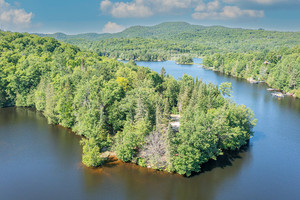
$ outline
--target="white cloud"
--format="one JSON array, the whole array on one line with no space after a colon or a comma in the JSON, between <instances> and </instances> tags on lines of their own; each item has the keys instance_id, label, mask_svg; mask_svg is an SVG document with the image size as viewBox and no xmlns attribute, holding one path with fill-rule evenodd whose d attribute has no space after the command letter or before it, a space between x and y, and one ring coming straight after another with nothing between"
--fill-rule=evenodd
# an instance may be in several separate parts
<instances>
[{"instance_id":1,"label":"white cloud","mask_svg":"<svg viewBox=\"0 0 300 200\"><path fill-rule=\"evenodd\" d=\"M254 3L264 5L272 5L281 3L288 4L293 4L300 3L300 0L221 0L225 3L233 4L238 3Z\"/></svg>"},{"instance_id":2,"label":"white cloud","mask_svg":"<svg viewBox=\"0 0 300 200\"><path fill-rule=\"evenodd\" d=\"M122 2L114 3L112 7L111 13L114 17L121 18L136 17L134 18L141 17L148 17L152 15L153 15L153 13L149 8L138 1L137 2L127 3Z\"/></svg>"},{"instance_id":3,"label":"white cloud","mask_svg":"<svg viewBox=\"0 0 300 200\"><path fill-rule=\"evenodd\" d=\"M217 0L216 1L210 2L207 4L207 9L208 11L212 11L216 10L220 8L220 2Z\"/></svg>"},{"instance_id":4,"label":"white cloud","mask_svg":"<svg viewBox=\"0 0 300 200\"><path fill-rule=\"evenodd\" d=\"M219 1L218 0L214 0L216 1L209 2L206 4L202 2L200 2L198 6L195 9L196 12L203 11L214 11L220 8L221 5Z\"/></svg>"},{"instance_id":5,"label":"white cloud","mask_svg":"<svg viewBox=\"0 0 300 200\"><path fill-rule=\"evenodd\" d=\"M260 10L243 10L236 6L226 6L223 8L223 12L220 13L220 17L225 18L232 18L247 17L260 18L264 16L264 11Z\"/></svg>"},{"instance_id":6,"label":"white cloud","mask_svg":"<svg viewBox=\"0 0 300 200\"><path fill-rule=\"evenodd\" d=\"M112 22L108 22L104 27L102 30L103 33L115 33L123 31L125 28L124 26L116 24L117 23Z\"/></svg>"},{"instance_id":7,"label":"white cloud","mask_svg":"<svg viewBox=\"0 0 300 200\"><path fill-rule=\"evenodd\" d=\"M8 3L4 0L0 0L0 24L6 29L12 29L16 31L21 31L25 29L30 27L32 18L33 18L33 13L31 12L27 13L24 9L15 8Z\"/></svg>"},{"instance_id":8,"label":"white cloud","mask_svg":"<svg viewBox=\"0 0 300 200\"><path fill-rule=\"evenodd\" d=\"M113 4L111 4L113 3L108 0L105 0L101 2L100 5L100 9L104 12L106 12L110 10Z\"/></svg>"},{"instance_id":9,"label":"white cloud","mask_svg":"<svg viewBox=\"0 0 300 200\"><path fill-rule=\"evenodd\" d=\"M134 17L132 18L144 17L148 17L158 13L170 12L176 10L186 9L190 8L192 4L198 3L202 1L203 0L136 0L125 2L114 2L114 3L108 0L103 0L100 4L100 10L105 13L108 13L117 18L127 18Z\"/></svg>"},{"instance_id":10,"label":"white cloud","mask_svg":"<svg viewBox=\"0 0 300 200\"><path fill-rule=\"evenodd\" d=\"M191 16L195 19L207 19L220 20L235 19L243 17L260 18L264 16L264 11L260 10L256 10L240 9L239 7L235 6L225 6L220 10L216 11L214 10L211 12L206 11L202 12L196 12Z\"/></svg>"},{"instance_id":11,"label":"white cloud","mask_svg":"<svg viewBox=\"0 0 300 200\"><path fill-rule=\"evenodd\" d=\"M143 3L149 7L152 7L154 11L163 12L167 12L180 9L186 9L191 7L195 2L199 2L199 0L148 0L144 0Z\"/></svg>"},{"instance_id":12,"label":"white cloud","mask_svg":"<svg viewBox=\"0 0 300 200\"><path fill-rule=\"evenodd\" d=\"M100 3L100 10L104 13L108 13L117 18L127 18L134 17L132 18L144 17L148 17L152 15L154 15L153 14L149 8L145 6L141 0L139 0L132 2L116 2L114 3L108 0L105 0Z\"/></svg>"},{"instance_id":13,"label":"white cloud","mask_svg":"<svg viewBox=\"0 0 300 200\"><path fill-rule=\"evenodd\" d=\"M253 1L262 3L266 3L278 1L284 1L282 0L218 0L211 0L207 1L203 0L135 0L124 2L113 2L109 0L103 0L100 4L100 8L102 12L110 14L114 17L119 18L133 18L148 17L152 16L156 14L170 14L187 13L194 9L192 16L195 19L210 19L214 20L221 19L233 19L241 17L259 18L264 16L264 10L259 10L243 9L235 4L248 1Z\"/></svg>"},{"instance_id":14,"label":"white cloud","mask_svg":"<svg viewBox=\"0 0 300 200\"><path fill-rule=\"evenodd\" d=\"M206 4L201 2L200 4L199 2L199 4L195 9L196 12L204 11L206 8Z\"/></svg>"}]
</instances>

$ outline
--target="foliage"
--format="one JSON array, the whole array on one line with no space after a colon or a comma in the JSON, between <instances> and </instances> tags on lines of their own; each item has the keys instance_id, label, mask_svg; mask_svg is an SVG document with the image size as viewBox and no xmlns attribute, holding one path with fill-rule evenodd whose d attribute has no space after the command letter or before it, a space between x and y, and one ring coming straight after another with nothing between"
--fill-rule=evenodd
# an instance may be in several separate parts
<instances>
[{"instance_id":1,"label":"foliage","mask_svg":"<svg viewBox=\"0 0 300 200\"><path fill-rule=\"evenodd\" d=\"M51 38L41 38L35 35L4 32L0 32L0 106L18 106L33 107L42 112L51 124L60 124L71 129L84 138L81 142L83 149L83 163L88 166L97 167L105 162L101 151L114 150L118 158L126 162L134 162L143 166L149 166L156 169L171 171L189 176L193 172L200 170L201 164L221 154L223 150L239 148L247 142L252 134L252 129L255 123L252 112L243 106L239 106L224 97L221 93L229 95L231 86L227 83L221 84L220 89L212 84L206 84L187 75L178 80L166 74L163 68L160 74L152 71L148 68L138 66L132 61L125 64L109 58L100 56L95 53L82 51L74 46L60 42ZM170 122L170 112L181 114L179 132L173 131ZM291 81L292 87L295 82Z\"/></svg>"},{"instance_id":2,"label":"foliage","mask_svg":"<svg viewBox=\"0 0 300 200\"><path fill-rule=\"evenodd\" d=\"M183 22L168 22L153 26L137 26L131 27L119 33L111 34L97 34L93 33L74 35L67 35L59 33L56 34L40 35L43 36L53 37L65 42L76 45L85 50L91 50L100 55L127 60L157 61L162 60L168 60L177 58L183 55L196 57L209 55L219 53L246 53L250 51L254 51L275 50L280 47L293 47L300 43L300 32L286 32L259 30L244 29L236 28L229 28L218 26L207 26L193 25Z\"/></svg>"},{"instance_id":3,"label":"foliage","mask_svg":"<svg viewBox=\"0 0 300 200\"><path fill-rule=\"evenodd\" d=\"M101 165L104 161L104 158L99 157L101 156L100 149L95 139L96 138L85 139L83 138L80 143L83 147L83 151L82 160L83 164L84 164L88 167L97 167Z\"/></svg>"},{"instance_id":4,"label":"foliage","mask_svg":"<svg viewBox=\"0 0 300 200\"><path fill-rule=\"evenodd\" d=\"M187 103L181 113L179 132L177 133L175 138L177 147L173 159L174 169L180 174L191 175L191 173L200 171L200 164L207 162L210 159L216 159L217 156L222 154L222 150L230 149L231 150L237 149L246 144L252 134L252 129L256 123L256 121L252 112L244 106L239 106L233 103L228 99L224 99L216 86L203 84L201 81L196 81L188 97L184 91L184 98L188 98Z\"/></svg>"},{"instance_id":5,"label":"foliage","mask_svg":"<svg viewBox=\"0 0 300 200\"><path fill-rule=\"evenodd\" d=\"M180 64L188 64L192 63L191 57L205 57L203 62L206 67L210 67L214 70L242 78L252 78L258 80L265 81L272 87L289 92L293 92L295 96L299 96L299 54L300 32L290 32L268 31L262 29L254 30L249 29L229 28L217 26L206 27L206 26L193 25L182 22L168 22L153 26L137 26L131 27L119 33L111 34L93 34L65 35L60 33L41 36L49 36L79 46L81 49L94 51L99 55L124 60L153 61L161 61L174 59Z\"/></svg>"},{"instance_id":6,"label":"foliage","mask_svg":"<svg viewBox=\"0 0 300 200\"><path fill-rule=\"evenodd\" d=\"M219 88L221 92L224 96L228 96L230 97L232 96L231 92L232 94L232 87L230 82L223 82L225 83L221 83L219 87Z\"/></svg>"},{"instance_id":7,"label":"foliage","mask_svg":"<svg viewBox=\"0 0 300 200\"><path fill-rule=\"evenodd\" d=\"M287 48L283 47L279 49L270 51L264 51L244 53L215 54L210 56L206 56L202 63L207 67L210 67L215 70L233 76L247 79L250 78L261 81L267 82L271 87L289 92L296 92L300 87L300 46L296 46L292 48Z\"/></svg>"},{"instance_id":8,"label":"foliage","mask_svg":"<svg viewBox=\"0 0 300 200\"><path fill-rule=\"evenodd\" d=\"M193 64L193 58L192 57L184 56L180 56L180 58L176 60L176 63L179 64Z\"/></svg>"}]
</instances>

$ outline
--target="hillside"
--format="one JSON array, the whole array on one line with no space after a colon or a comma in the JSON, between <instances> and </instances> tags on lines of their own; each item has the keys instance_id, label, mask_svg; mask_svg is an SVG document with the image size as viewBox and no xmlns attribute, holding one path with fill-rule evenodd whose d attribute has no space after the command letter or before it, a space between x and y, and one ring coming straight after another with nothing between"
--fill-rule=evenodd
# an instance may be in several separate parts
<instances>
[{"instance_id":1,"label":"hillside","mask_svg":"<svg viewBox=\"0 0 300 200\"><path fill-rule=\"evenodd\" d=\"M216 45L217 43L221 43L226 46L233 46L242 42L247 46L251 46L252 44L260 44L260 48L275 47L281 45L293 46L296 44L300 44L300 32L287 32L273 31L259 30L235 28L230 28L219 26L208 26L194 25L184 22L167 22L152 26L133 26L119 33L112 34L104 33L106 34L89 33L74 35L67 35L62 33L48 34L36 34L43 37L52 37L62 41L67 41L74 44L79 39L83 39L89 41L96 41L113 38L144 38L161 39L173 41L179 40L191 42L204 45Z\"/></svg>"},{"instance_id":2,"label":"hillside","mask_svg":"<svg viewBox=\"0 0 300 200\"><path fill-rule=\"evenodd\" d=\"M90 50L95 52L100 55L104 55L109 57L130 60L157 61L171 59L176 59L180 56L185 55L196 56L196 57L209 55L217 53L229 53L257 51L266 51L275 50L282 47L293 47L300 43L300 32L286 32L259 30L244 29L238 28L230 28L219 26L206 26L194 25L184 22L167 22L152 26L133 26L119 33L111 34L105 34L89 33L74 35L67 35L62 33L48 34L37 34L44 37L53 37L57 39L77 46L84 50Z\"/></svg>"},{"instance_id":3,"label":"hillside","mask_svg":"<svg viewBox=\"0 0 300 200\"><path fill-rule=\"evenodd\" d=\"M138 37L147 38L169 38L169 36L188 31L194 31L201 28L205 28L203 26L193 25L191 25L185 22L166 22L153 26L134 26L130 27L119 33L110 34L108 33L99 34L97 33L89 33L73 35L68 35L63 33L45 34L40 34L36 33L36 35L43 37L52 37L59 40L78 39L84 39L94 41L105 39L114 38L134 38Z\"/></svg>"},{"instance_id":4,"label":"hillside","mask_svg":"<svg viewBox=\"0 0 300 200\"><path fill-rule=\"evenodd\" d=\"M286 32L229 28L218 26L212 26L208 27L196 25L192 25L184 22L168 22L153 26L137 26L131 27L119 33L113 34L100 34L90 33L70 36L59 33L52 35L48 35L77 46L84 50L90 50L95 52L99 55L125 60L149 61L180 60L187 56L204 57L204 65L209 68L211 67L215 70L238 77L245 78L250 78L265 81L272 87L293 93L295 96L300 97L299 84L299 55L298 51L300 43L300 32ZM265 61L270 64L265 66ZM284 70L286 73L279 73Z\"/></svg>"}]
</instances>

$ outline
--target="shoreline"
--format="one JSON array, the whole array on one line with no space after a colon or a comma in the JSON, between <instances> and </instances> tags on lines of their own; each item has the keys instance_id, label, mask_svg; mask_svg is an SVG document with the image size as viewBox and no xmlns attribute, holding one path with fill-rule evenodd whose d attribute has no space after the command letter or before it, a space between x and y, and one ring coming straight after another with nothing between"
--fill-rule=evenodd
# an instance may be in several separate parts
<instances>
[{"instance_id":1,"label":"shoreline","mask_svg":"<svg viewBox=\"0 0 300 200\"><path fill-rule=\"evenodd\" d=\"M253 79L247 78L238 77L230 74L226 74L220 71L213 68L214 67L208 67L203 65L202 64L203 68L216 72L232 77L237 78L244 80L245 80L250 83L252 84L256 84L260 83L265 84L270 88L275 91L278 91L283 93L284 95L292 97L298 99L300 99L300 97L297 97L295 93L288 92L280 89L272 88L268 82L264 81L257 81Z\"/></svg>"},{"instance_id":2,"label":"shoreline","mask_svg":"<svg viewBox=\"0 0 300 200\"><path fill-rule=\"evenodd\" d=\"M226 163L227 162L223 160L230 160L238 158L240 154L248 151L250 147L250 139L249 139L246 144L235 150L225 150L222 155L217 156L216 159L210 159L206 162L201 164L201 170L198 172L192 172L191 176L182 175L175 172L171 171L156 169L146 166L145 167L137 164L136 162L125 162L120 159L118 159L114 152L108 152L110 153L107 159L103 165L96 167L89 167L85 166L82 162L80 164L87 168L96 172L98 171L101 173L103 168L109 167L113 164L121 164L129 166L135 169L146 170L149 172L154 173L160 173L166 175L171 175L178 176L184 178L191 178L211 170L219 167Z\"/></svg>"}]
</instances>

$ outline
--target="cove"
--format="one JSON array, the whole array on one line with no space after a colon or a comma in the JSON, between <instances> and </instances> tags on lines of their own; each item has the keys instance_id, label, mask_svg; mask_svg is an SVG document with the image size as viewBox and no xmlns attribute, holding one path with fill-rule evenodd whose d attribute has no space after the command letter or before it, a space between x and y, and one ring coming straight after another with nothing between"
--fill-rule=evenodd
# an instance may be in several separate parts
<instances>
[{"instance_id":1,"label":"cove","mask_svg":"<svg viewBox=\"0 0 300 200\"><path fill-rule=\"evenodd\" d=\"M232 83L233 89L233 100L240 104L244 104L253 110L258 121L254 131L254 136L245 150L231 157L222 157L215 162L211 162L204 166L204 172L190 178L185 178L181 176L155 171L129 164L114 162L96 170L86 168L81 165L81 148L79 144L80 138L67 129L59 126L48 125L42 114L31 109L19 108L0 108L0 199L7 199L143 199L296 199L298 195L300 159L298 155L300 151L300 100L288 97L279 100L271 96L264 84L251 85L246 81L230 77L204 69L199 65L177 65L172 61L165 62L137 62L138 65L146 66L155 71L160 71L161 67L165 67L167 73L177 78L181 77L184 73L201 79L205 82L211 82L217 84L227 81Z\"/></svg>"}]
</instances>

